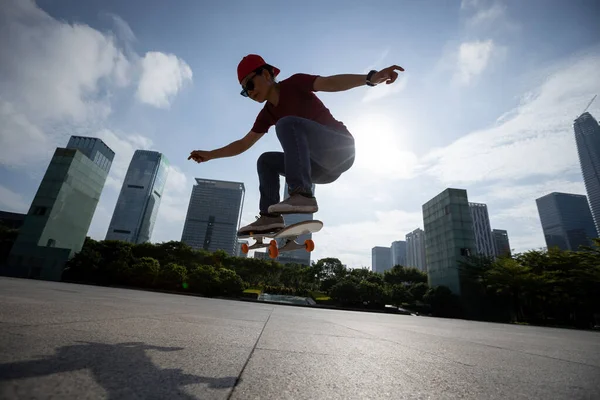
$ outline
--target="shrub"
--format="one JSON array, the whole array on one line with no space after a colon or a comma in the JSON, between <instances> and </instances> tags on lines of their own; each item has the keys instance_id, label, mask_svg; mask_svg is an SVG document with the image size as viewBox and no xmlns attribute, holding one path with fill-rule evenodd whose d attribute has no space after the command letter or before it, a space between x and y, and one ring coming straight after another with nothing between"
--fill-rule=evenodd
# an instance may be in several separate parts
<instances>
[{"instance_id":1,"label":"shrub","mask_svg":"<svg viewBox=\"0 0 600 400\"><path fill-rule=\"evenodd\" d=\"M189 275L189 287L191 291L207 296L213 296L219 293L219 276L215 268L209 265L201 265L192 269Z\"/></svg>"},{"instance_id":2,"label":"shrub","mask_svg":"<svg viewBox=\"0 0 600 400\"><path fill-rule=\"evenodd\" d=\"M170 289L174 290L182 288L183 284L187 281L187 269L183 266L173 263L169 263L166 265L161 267L159 277L160 286L166 289Z\"/></svg>"},{"instance_id":3,"label":"shrub","mask_svg":"<svg viewBox=\"0 0 600 400\"><path fill-rule=\"evenodd\" d=\"M229 269L222 268L218 270L218 276L220 293L231 296L238 296L243 292L244 288L244 283L240 276L235 272Z\"/></svg>"},{"instance_id":4,"label":"shrub","mask_svg":"<svg viewBox=\"0 0 600 400\"><path fill-rule=\"evenodd\" d=\"M160 266L159 262L155 259L150 257L142 257L135 262L132 267L131 274L132 272L132 283L138 286L143 287L150 287L154 285L160 270Z\"/></svg>"}]
</instances>

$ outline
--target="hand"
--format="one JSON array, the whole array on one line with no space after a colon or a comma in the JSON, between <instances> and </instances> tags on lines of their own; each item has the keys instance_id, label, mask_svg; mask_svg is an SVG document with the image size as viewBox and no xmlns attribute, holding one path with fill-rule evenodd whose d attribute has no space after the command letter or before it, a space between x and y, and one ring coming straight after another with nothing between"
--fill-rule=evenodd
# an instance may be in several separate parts
<instances>
[{"instance_id":1,"label":"hand","mask_svg":"<svg viewBox=\"0 0 600 400\"><path fill-rule=\"evenodd\" d=\"M191 152L189 158L188 156L188 160L192 159L198 163L203 162L209 161L212 157L211 156L210 151L196 150L195 150Z\"/></svg>"},{"instance_id":2,"label":"hand","mask_svg":"<svg viewBox=\"0 0 600 400\"><path fill-rule=\"evenodd\" d=\"M371 78L371 82L374 84L379 84L385 81L388 85L392 83L397 79L398 73L394 70L405 71L401 66L394 65L381 70L374 74Z\"/></svg>"}]
</instances>

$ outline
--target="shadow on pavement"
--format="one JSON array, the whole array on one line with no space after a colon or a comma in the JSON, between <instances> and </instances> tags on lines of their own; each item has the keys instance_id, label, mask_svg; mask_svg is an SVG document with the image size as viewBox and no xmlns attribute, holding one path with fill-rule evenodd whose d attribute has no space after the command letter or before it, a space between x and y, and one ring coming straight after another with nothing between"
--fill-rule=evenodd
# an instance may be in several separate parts
<instances>
[{"instance_id":1,"label":"shadow on pavement","mask_svg":"<svg viewBox=\"0 0 600 400\"><path fill-rule=\"evenodd\" d=\"M18 379L39 377L48 375L85 369L89 369L97 383L105 389L110 399L134 397L139 396L149 399L154 398L169 398L196 399L182 391L182 386L192 384L205 383L210 388L224 389L235 387L238 377L210 378L181 373L181 369L162 369L156 366L147 354L146 350L165 352L180 351L185 349L180 347L164 347L148 345L138 342L115 344L108 344L77 341L81 344L59 347L53 356L45 356L37 360L0 364L0 382Z\"/></svg>"}]
</instances>

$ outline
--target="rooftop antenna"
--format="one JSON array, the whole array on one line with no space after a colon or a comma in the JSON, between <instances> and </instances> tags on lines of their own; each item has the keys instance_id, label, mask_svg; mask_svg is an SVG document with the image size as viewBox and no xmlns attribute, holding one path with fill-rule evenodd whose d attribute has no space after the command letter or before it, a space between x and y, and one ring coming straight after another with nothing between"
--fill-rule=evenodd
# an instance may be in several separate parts
<instances>
[{"instance_id":1,"label":"rooftop antenna","mask_svg":"<svg viewBox=\"0 0 600 400\"><path fill-rule=\"evenodd\" d=\"M598 95L594 95L594 96L588 104L581 114L585 113L587 110L591 105L597 96Z\"/></svg>"}]
</instances>

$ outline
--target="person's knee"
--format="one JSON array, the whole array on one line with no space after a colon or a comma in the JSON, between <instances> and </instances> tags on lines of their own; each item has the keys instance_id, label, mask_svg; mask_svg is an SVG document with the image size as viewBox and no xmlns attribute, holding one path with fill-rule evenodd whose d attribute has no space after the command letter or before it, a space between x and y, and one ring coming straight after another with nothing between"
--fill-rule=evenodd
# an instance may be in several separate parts
<instances>
[{"instance_id":1,"label":"person's knee","mask_svg":"<svg viewBox=\"0 0 600 400\"><path fill-rule=\"evenodd\" d=\"M277 152L265 152L260 155L257 160L257 169L259 172L262 171L269 169L269 166L272 165L276 158L277 157L279 156Z\"/></svg>"}]
</instances>

